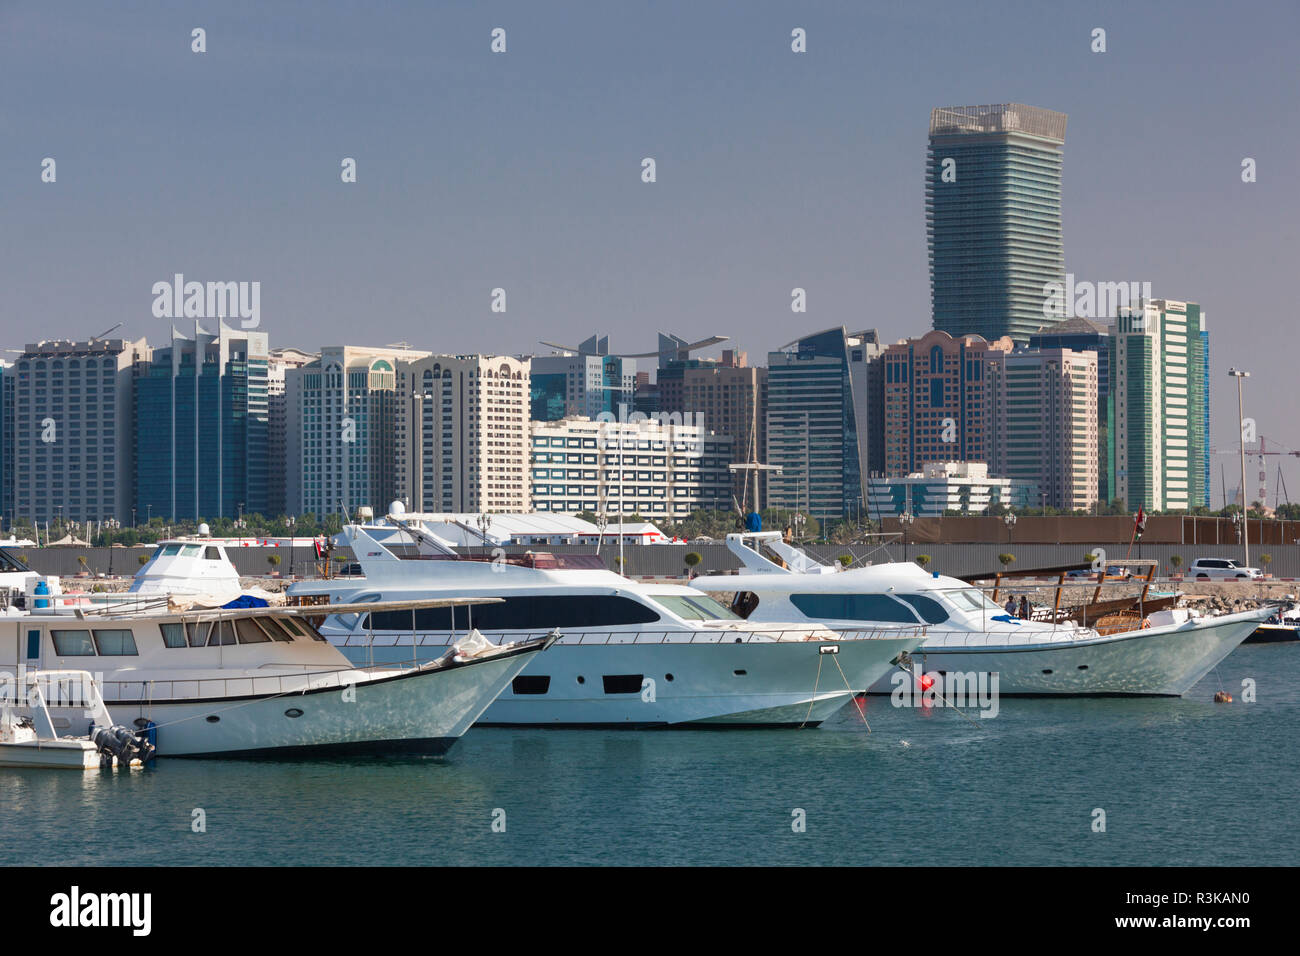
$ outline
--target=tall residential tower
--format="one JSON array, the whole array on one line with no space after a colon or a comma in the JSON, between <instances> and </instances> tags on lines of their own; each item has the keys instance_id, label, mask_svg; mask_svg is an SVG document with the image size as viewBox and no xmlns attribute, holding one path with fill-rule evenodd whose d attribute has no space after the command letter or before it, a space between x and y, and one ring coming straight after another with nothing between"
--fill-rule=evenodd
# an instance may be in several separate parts
<instances>
[{"instance_id":1,"label":"tall residential tower","mask_svg":"<svg viewBox=\"0 0 1300 956\"><path fill-rule=\"evenodd\" d=\"M1065 280L1061 211L1063 148L1067 117L1064 113L1018 104L936 108L931 115L925 194L933 326L954 336L979 335L989 342L1008 335L1020 345L1044 325L1044 285Z\"/></svg>"}]
</instances>

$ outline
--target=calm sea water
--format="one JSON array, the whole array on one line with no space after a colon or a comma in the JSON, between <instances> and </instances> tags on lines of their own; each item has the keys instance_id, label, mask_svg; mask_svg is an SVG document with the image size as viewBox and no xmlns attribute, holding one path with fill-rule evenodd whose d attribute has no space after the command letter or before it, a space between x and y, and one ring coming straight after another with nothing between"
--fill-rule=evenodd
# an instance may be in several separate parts
<instances>
[{"instance_id":1,"label":"calm sea water","mask_svg":"<svg viewBox=\"0 0 1300 956\"><path fill-rule=\"evenodd\" d=\"M1296 864L1300 859L1300 771L1295 736L1300 727L1300 646L1241 647L1183 700L1003 700L999 717L969 723L950 709L893 709L885 697L867 704L870 734L851 707L816 731L561 731L474 728L446 758L294 762L160 761L152 772L82 774L0 770L0 864L286 865L301 864ZM1242 678L1257 681L1257 703L1241 703ZM1211 702L1221 682L1239 701L1228 706ZM206 813L206 833L191 832L194 808ZM1095 807L1106 813L1106 833L1091 831ZM806 832L791 829L796 808L806 812ZM496 810L504 811L505 833L491 828Z\"/></svg>"}]
</instances>

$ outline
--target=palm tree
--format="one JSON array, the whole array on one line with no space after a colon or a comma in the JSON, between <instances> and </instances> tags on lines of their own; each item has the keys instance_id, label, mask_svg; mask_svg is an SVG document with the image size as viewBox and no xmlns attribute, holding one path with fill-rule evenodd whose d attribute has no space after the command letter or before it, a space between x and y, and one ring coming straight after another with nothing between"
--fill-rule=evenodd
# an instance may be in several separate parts
<instances>
[{"instance_id":1,"label":"palm tree","mask_svg":"<svg viewBox=\"0 0 1300 956\"><path fill-rule=\"evenodd\" d=\"M931 556L924 554L922 554L917 556L915 560L922 568L926 568L931 563Z\"/></svg>"},{"instance_id":2,"label":"palm tree","mask_svg":"<svg viewBox=\"0 0 1300 956\"><path fill-rule=\"evenodd\" d=\"M1003 553L998 555L998 559L1005 569L1015 562L1016 559L1014 554L1008 553Z\"/></svg>"}]
</instances>

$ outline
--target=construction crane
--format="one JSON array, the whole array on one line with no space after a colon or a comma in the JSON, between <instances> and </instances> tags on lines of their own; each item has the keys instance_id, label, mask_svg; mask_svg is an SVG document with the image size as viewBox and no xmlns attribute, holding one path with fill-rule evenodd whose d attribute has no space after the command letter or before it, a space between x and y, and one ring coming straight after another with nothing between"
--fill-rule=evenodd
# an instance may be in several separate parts
<instances>
[{"instance_id":1,"label":"construction crane","mask_svg":"<svg viewBox=\"0 0 1300 956\"><path fill-rule=\"evenodd\" d=\"M1257 500L1263 505L1267 506L1267 483L1266 456L1290 456L1300 458L1300 451L1279 446L1268 448L1268 439L1264 436L1260 436L1256 447L1252 448L1250 443L1246 444L1245 456L1258 458L1258 475L1259 483ZM1240 456L1241 446L1211 449L1210 454ZM1250 502L1245 501L1245 488L1241 489L1243 508L1248 507ZM1275 497L1274 507L1281 502ZM1279 464L1279 482L1281 473Z\"/></svg>"}]
</instances>

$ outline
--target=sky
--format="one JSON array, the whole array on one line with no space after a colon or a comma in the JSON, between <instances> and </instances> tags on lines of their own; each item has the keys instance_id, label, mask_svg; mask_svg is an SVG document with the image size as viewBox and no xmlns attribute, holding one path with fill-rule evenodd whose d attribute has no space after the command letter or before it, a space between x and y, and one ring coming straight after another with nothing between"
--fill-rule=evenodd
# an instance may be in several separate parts
<instances>
[{"instance_id":1,"label":"sky","mask_svg":"<svg viewBox=\"0 0 1300 956\"><path fill-rule=\"evenodd\" d=\"M435 352L546 353L539 340L573 343L607 333L613 351L651 351L657 330L695 339L718 335L762 365L766 352L822 327L877 328L888 342L930 329L923 190L929 111L936 106L1018 102L1067 112L1063 204L1066 267L1078 280L1150 282L1153 296L1200 302L1211 326L1213 448L1235 447L1237 412L1229 365L1247 369L1246 413L1272 444L1300 451L1291 289L1298 248L1300 3L1241 3L751 2L140 3L0 3L0 258L6 295L0 308L0 349L46 338L88 338L122 322L117 334L164 342L171 321L153 316L153 285L181 272L188 280L261 282L260 326L274 347L406 343ZM1300 458L1269 459L1270 489L1280 459L1300 500ZM1220 462L1232 476L1236 458L1214 457L1213 504L1220 504ZM807 314L791 314L792 288L807 290ZM791 52L792 29L806 30L807 53ZM356 183L341 182L343 158L356 159ZM493 29L505 29L506 52L491 52ZM205 30L206 53L191 51L193 29ZM1257 181L1243 183L1241 162L1254 158ZM644 158L655 159L656 182L641 181ZM506 312L491 311L495 288L506 290ZM1094 29L1105 29L1106 52L1092 52ZM55 159L55 182L42 182L44 159Z\"/></svg>"}]
</instances>

